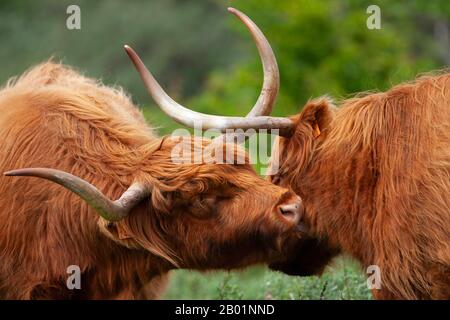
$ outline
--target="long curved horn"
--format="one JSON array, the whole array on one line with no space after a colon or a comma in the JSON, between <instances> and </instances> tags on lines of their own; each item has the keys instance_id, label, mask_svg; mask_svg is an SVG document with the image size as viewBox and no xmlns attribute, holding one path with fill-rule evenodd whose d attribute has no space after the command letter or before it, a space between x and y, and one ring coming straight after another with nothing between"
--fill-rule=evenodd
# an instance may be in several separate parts
<instances>
[{"instance_id":1,"label":"long curved horn","mask_svg":"<svg viewBox=\"0 0 450 320\"><path fill-rule=\"evenodd\" d=\"M227 9L239 18L246 26L252 35L255 41L263 64L264 72L264 81L261 93L255 105L246 117L232 117L212 115L205 114L193 111L179 104L171 98L161 87L136 53L131 47L125 45L125 50L132 61L146 86L150 94L160 108L174 120L189 127L194 127L201 125L202 130L215 129L224 132L228 129L279 129L280 135L290 135L293 125L291 120L286 118L268 117L266 115L270 114L278 92L279 86L279 74L275 56L267 40L257 26L243 13L233 8Z\"/></svg>"},{"instance_id":2,"label":"long curved horn","mask_svg":"<svg viewBox=\"0 0 450 320\"><path fill-rule=\"evenodd\" d=\"M100 214L103 218L109 221L118 221L126 217L133 208L152 192L149 188L139 183L132 184L122 195L118 200L113 201L108 198L94 186L82 179L69 173L58 170L46 168L25 168L9 171L4 173L5 176L29 176L42 178L58 184L78 195Z\"/></svg>"},{"instance_id":3,"label":"long curved horn","mask_svg":"<svg viewBox=\"0 0 450 320\"><path fill-rule=\"evenodd\" d=\"M265 116L270 115L271 112L279 91L280 81L279 71L275 55L267 39L255 23L245 14L235 8L229 7L228 11L238 17L242 21L249 31L253 38L259 53L263 67L264 80L260 95L256 103L252 109L246 117Z\"/></svg>"}]
</instances>

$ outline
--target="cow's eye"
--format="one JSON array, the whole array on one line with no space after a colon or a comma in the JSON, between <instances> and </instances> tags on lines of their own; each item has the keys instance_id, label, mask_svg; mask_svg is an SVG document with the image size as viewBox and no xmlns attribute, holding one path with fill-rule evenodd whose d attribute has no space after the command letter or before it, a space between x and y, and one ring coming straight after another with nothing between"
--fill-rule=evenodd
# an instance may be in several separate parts
<instances>
[{"instance_id":1,"label":"cow's eye","mask_svg":"<svg viewBox=\"0 0 450 320\"><path fill-rule=\"evenodd\" d=\"M193 199L189 207L189 212L196 217L203 218L207 218L215 214L217 208L217 204L218 198L214 195L212 195L202 194Z\"/></svg>"}]
</instances>

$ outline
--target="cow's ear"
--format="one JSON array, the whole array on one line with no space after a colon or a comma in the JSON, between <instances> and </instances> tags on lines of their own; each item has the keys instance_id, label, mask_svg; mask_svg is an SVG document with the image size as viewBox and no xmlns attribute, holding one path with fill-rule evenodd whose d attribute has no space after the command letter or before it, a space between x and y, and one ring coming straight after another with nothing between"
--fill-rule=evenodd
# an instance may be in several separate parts
<instances>
[{"instance_id":1,"label":"cow's ear","mask_svg":"<svg viewBox=\"0 0 450 320\"><path fill-rule=\"evenodd\" d=\"M109 222L104 219L99 217L98 223L101 233L118 244L119 244L128 248L137 249L135 248L140 248L138 244L129 235L124 227L122 222Z\"/></svg>"},{"instance_id":2,"label":"cow's ear","mask_svg":"<svg viewBox=\"0 0 450 320\"><path fill-rule=\"evenodd\" d=\"M326 98L321 98L308 102L301 113L290 118L294 124L294 133L289 137L279 137L276 141L273 148L270 171L268 171L271 176L270 180L275 183L284 186L289 186L296 191L296 186L301 180L301 176L313 157L316 144L326 137L331 122L334 116L335 108L330 99Z\"/></svg>"},{"instance_id":3,"label":"cow's ear","mask_svg":"<svg viewBox=\"0 0 450 320\"><path fill-rule=\"evenodd\" d=\"M311 129L314 137L317 138L321 135L323 137L326 133L334 116L335 111L336 107L332 103L331 99L325 97L310 101L306 104L303 110L300 115L299 121L303 124L308 125Z\"/></svg>"}]
</instances>

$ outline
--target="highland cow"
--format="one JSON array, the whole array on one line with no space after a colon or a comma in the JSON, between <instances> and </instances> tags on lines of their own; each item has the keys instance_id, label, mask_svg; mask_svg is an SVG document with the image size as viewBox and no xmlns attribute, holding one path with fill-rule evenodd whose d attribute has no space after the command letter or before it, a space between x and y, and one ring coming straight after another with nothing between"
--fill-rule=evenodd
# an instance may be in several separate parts
<instances>
[{"instance_id":1,"label":"highland cow","mask_svg":"<svg viewBox=\"0 0 450 320\"><path fill-rule=\"evenodd\" d=\"M291 118L292 131L284 137L280 137L273 151L273 156L279 170L271 177L271 181L283 187L289 187L303 198L306 212L301 221L309 228L309 239L300 242L290 260L280 264L273 264L272 268L296 275L320 274L329 261L340 252L346 253L360 261L363 267L377 264L381 273L381 288L372 290L375 299L450 299L450 74L444 74L420 77L417 81L398 85L386 92L362 95L344 101L338 110L325 98L308 102L301 113Z\"/></svg>"},{"instance_id":2,"label":"highland cow","mask_svg":"<svg viewBox=\"0 0 450 320\"><path fill-rule=\"evenodd\" d=\"M158 298L163 290L169 269L184 268L203 270L221 268L228 269L285 259L283 253L297 237L297 226L302 210L301 199L287 189L276 186L256 175L243 148L217 140L158 137L146 123L142 115L122 90L104 86L62 65L49 62L33 68L18 79L10 81L0 92L0 170L8 176L29 176L42 178L2 177L0 184L0 298L7 299L112 299ZM265 80L261 96L248 117L218 117L214 119L239 125L248 123L252 117L268 115L278 90L278 73L272 51L263 35L249 19L240 12L231 10L245 23L254 36L265 67ZM214 142L220 147L214 149L240 156L248 160L241 164L194 163L187 161L173 162L172 149L180 143L188 144L190 148L202 152ZM167 96L156 83L135 53L127 46L127 51L143 77L157 103L170 115L177 114L167 104ZM67 285L68 266L78 266L81 273L81 288L70 290Z\"/></svg>"}]
</instances>

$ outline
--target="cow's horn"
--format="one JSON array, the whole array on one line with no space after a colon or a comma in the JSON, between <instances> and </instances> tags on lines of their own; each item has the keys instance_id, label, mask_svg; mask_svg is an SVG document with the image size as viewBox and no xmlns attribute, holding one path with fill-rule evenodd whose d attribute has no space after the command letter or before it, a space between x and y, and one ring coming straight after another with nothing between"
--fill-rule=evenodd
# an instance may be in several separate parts
<instances>
[{"instance_id":1,"label":"cow's horn","mask_svg":"<svg viewBox=\"0 0 450 320\"><path fill-rule=\"evenodd\" d=\"M105 219L109 221L118 221L126 217L133 208L141 201L151 193L150 189L142 184L138 183L132 184L122 195L118 200L113 201L108 198L95 187L86 181L78 177L66 172L58 170L45 168L26 168L5 172L4 175L9 176L29 176L42 178L57 183L81 197Z\"/></svg>"},{"instance_id":2,"label":"cow's horn","mask_svg":"<svg viewBox=\"0 0 450 320\"><path fill-rule=\"evenodd\" d=\"M280 135L290 135L293 124L291 120L286 118L267 117L270 113L275 102L279 89L279 72L275 56L269 43L261 31L251 19L243 13L233 8L227 10L237 16L245 25L250 32L257 46L264 70L264 83L259 97L255 105L246 117L235 117L221 116L205 114L193 111L179 104L171 98L161 87L136 53L132 48L126 45L125 50L137 69L150 94L160 108L174 120L189 127L196 127L200 125L203 130L214 129L224 132L228 129L279 129Z\"/></svg>"}]
</instances>

